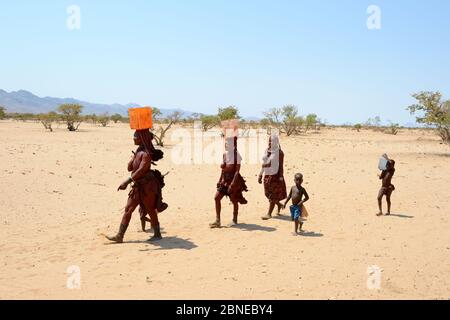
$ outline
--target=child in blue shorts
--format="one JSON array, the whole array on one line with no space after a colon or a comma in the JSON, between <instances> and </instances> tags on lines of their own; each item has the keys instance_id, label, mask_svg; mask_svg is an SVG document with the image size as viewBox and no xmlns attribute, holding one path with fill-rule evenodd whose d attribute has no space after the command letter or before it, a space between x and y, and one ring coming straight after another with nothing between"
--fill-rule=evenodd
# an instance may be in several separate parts
<instances>
[{"instance_id":1,"label":"child in blue shorts","mask_svg":"<svg viewBox=\"0 0 450 320\"><path fill-rule=\"evenodd\" d=\"M301 222L302 207L305 202L309 200L309 196L305 189L302 186L303 180L303 176L301 173L297 173L294 179L295 185L291 189L287 199L284 204L284 209L287 203L292 199L292 204L290 207L291 217L295 224L295 228L294 235L297 235L299 230L300 225L300 232L302 232L303 221Z\"/></svg>"}]
</instances>

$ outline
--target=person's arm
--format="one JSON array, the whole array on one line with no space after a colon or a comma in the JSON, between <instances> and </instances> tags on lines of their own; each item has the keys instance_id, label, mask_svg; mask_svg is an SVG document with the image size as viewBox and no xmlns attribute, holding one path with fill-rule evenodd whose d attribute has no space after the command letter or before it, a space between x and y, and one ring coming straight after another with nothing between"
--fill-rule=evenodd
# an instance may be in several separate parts
<instances>
[{"instance_id":1,"label":"person's arm","mask_svg":"<svg viewBox=\"0 0 450 320\"><path fill-rule=\"evenodd\" d=\"M221 173L217 184L218 186L221 182L223 177L223 170L221 170Z\"/></svg>"},{"instance_id":2,"label":"person's arm","mask_svg":"<svg viewBox=\"0 0 450 320\"><path fill-rule=\"evenodd\" d=\"M284 154L280 149L279 160L279 170L278 174L281 181L282 180L284 179Z\"/></svg>"},{"instance_id":3,"label":"person's arm","mask_svg":"<svg viewBox=\"0 0 450 320\"><path fill-rule=\"evenodd\" d=\"M238 152L236 156L237 158L238 159L234 159L236 164L235 165L235 171L233 179L230 185L230 188L233 188L235 185L237 181L240 174L241 164L242 159L239 153Z\"/></svg>"},{"instance_id":4,"label":"person's arm","mask_svg":"<svg viewBox=\"0 0 450 320\"><path fill-rule=\"evenodd\" d=\"M285 208L287 203L291 200L292 196L292 188L291 188L288 196L284 204L283 203L283 208Z\"/></svg>"},{"instance_id":5,"label":"person's arm","mask_svg":"<svg viewBox=\"0 0 450 320\"><path fill-rule=\"evenodd\" d=\"M151 161L151 157L145 152L143 152L139 167L133 174L118 187L118 190L126 190L126 189L130 183L137 180L146 174L146 173L150 167ZM134 153L134 158L139 157L139 155L135 154Z\"/></svg>"},{"instance_id":6,"label":"person's arm","mask_svg":"<svg viewBox=\"0 0 450 320\"><path fill-rule=\"evenodd\" d=\"M303 204L309 200L309 196L306 190L306 189L303 188L304 199L301 202L300 200L299 206L303 205Z\"/></svg>"},{"instance_id":7,"label":"person's arm","mask_svg":"<svg viewBox=\"0 0 450 320\"><path fill-rule=\"evenodd\" d=\"M258 183L261 184L262 182L263 175L264 171L264 168L263 165L258 176Z\"/></svg>"},{"instance_id":8,"label":"person's arm","mask_svg":"<svg viewBox=\"0 0 450 320\"><path fill-rule=\"evenodd\" d=\"M271 163L271 157L269 157L267 162L263 163L262 168L270 168L272 164Z\"/></svg>"},{"instance_id":9,"label":"person's arm","mask_svg":"<svg viewBox=\"0 0 450 320\"><path fill-rule=\"evenodd\" d=\"M386 170L383 170L381 174L379 175L379 179L382 179L386 176L387 172Z\"/></svg>"},{"instance_id":10,"label":"person's arm","mask_svg":"<svg viewBox=\"0 0 450 320\"><path fill-rule=\"evenodd\" d=\"M232 181L230 185L230 189L232 186L233 188L235 184L239 175L240 170L241 166L242 165L238 164L236 166L236 170Z\"/></svg>"},{"instance_id":11,"label":"person's arm","mask_svg":"<svg viewBox=\"0 0 450 320\"><path fill-rule=\"evenodd\" d=\"M223 176L224 169L226 168L226 162L225 153L223 156L223 161L220 167L221 169L221 173L217 184L221 183Z\"/></svg>"},{"instance_id":12,"label":"person's arm","mask_svg":"<svg viewBox=\"0 0 450 320\"><path fill-rule=\"evenodd\" d=\"M131 160L129 162L127 168L129 173L130 172L133 170L133 163L135 159L136 154L134 153L136 152L132 151L133 155L131 158Z\"/></svg>"}]
</instances>

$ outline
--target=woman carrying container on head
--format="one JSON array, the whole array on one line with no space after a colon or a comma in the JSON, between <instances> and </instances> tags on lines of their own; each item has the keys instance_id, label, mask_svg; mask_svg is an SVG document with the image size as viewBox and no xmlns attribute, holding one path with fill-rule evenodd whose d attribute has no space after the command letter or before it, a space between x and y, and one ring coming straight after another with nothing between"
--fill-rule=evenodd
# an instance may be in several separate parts
<instances>
[{"instance_id":1,"label":"woman carrying container on head","mask_svg":"<svg viewBox=\"0 0 450 320\"><path fill-rule=\"evenodd\" d=\"M106 237L111 241L122 243L124 235L128 227L132 214L137 207L140 206L141 216L141 221L147 220L146 214L149 214L152 227L154 231L154 236L148 241L153 241L162 239L157 213L164 211L168 206L162 200L161 189L164 184L163 177L158 170L151 170L151 164L163 158L163 152L154 148L152 143L153 135L149 130L151 127L151 108L129 109L131 129L136 129L134 136L134 144L139 146L128 164L128 171L131 172L131 176L119 186L118 190L125 190L132 182L132 187L129 193L128 200L118 233L112 237Z\"/></svg>"}]
</instances>

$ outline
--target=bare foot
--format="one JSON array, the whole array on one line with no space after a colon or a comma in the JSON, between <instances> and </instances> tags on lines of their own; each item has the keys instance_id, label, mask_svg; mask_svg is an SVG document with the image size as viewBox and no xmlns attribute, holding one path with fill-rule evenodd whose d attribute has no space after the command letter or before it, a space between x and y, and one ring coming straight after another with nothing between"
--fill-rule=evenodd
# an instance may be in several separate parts
<instances>
[{"instance_id":1,"label":"bare foot","mask_svg":"<svg viewBox=\"0 0 450 320\"><path fill-rule=\"evenodd\" d=\"M217 228L221 228L221 226L220 222L216 221L217 222L214 222L209 225L211 229Z\"/></svg>"},{"instance_id":2,"label":"bare foot","mask_svg":"<svg viewBox=\"0 0 450 320\"><path fill-rule=\"evenodd\" d=\"M292 232L292 236L298 236L298 233L296 232Z\"/></svg>"},{"instance_id":3,"label":"bare foot","mask_svg":"<svg viewBox=\"0 0 450 320\"><path fill-rule=\"evenodd\" d=\"M154 242L157 241L162 240L162 236L160 235L158 235L154 236L156 235L152 236L148 241L150 242Z\"/></svg>"},{"instance_id":4,"label":"bare foot","mask_svg":"<svg viewBox=\"0 0 450 320\"><path fill-rule=\"evenodd\" d=\"M238 225L239 224L235 221L231 221L227 226L230 228Z\"/></svg>"},{"instance_id":5,"label":"bare foot","mask_svg":"<svg viewBox=\"0 0 450 320\"><path fill-rule=\"evenodd\" d=\"M385 215L388 216L392 213L389 212Z\"/></svg>"},{"instance_id":6,"label":"bare foot","mask_svg":"<svg viewBox=\"0 0 450 320\"><path fill-rule=\"evenodd\" d=\"M377 216L382 216L383 215L382 212L380 212L375 215Z\"/></svg>"},{"instance_id":7,"label":"bare foot","mask_svg":"<svg viewBox=\"0 0 450 320\"><path fill-rule=\"evenodd\" d=\"M269 220L273 217L269 215L265 215L267 216L263 216L262 219L263 220Z\"/></svg>"},{"instance_id":8,"label":"bare foot","mask_svg":"<svg viewBox=\"0 0 450 320\"><path fill-rule=\"evenodd\" d=\"M280 216L281 216L281 209L284 207L282 205L278 204L277 205L277 215Z\"/></svg>"}]
</instances>

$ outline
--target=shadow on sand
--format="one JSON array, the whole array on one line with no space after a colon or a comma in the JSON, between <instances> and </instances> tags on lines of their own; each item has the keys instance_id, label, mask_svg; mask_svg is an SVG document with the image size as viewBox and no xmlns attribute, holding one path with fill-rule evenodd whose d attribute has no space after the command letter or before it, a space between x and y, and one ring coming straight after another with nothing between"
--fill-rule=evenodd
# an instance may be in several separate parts
<instances>
[{"instance_id":1,"label":"shadow on sand","mask_svg":"<svg viewBox=\"0 0 450 320\"><path fill-rule=\"evenodd\" d=\"M188 239L183 239L176 236L167 237L163 237L161 240L153 242L146 240L135 240L123 241L123 244L144 244L151 245L155 247L160 247L155 250L164 250L179 249L190 250L198 247L197 245ZM106 242L105 245L120 245L120 244L113 242ZM142 249L138 251L147 251L154 250L156 249Z\"/></svg>"},{"instance_id":2,"label":"shadow on sand","mask_svg":"<svg viewBox=\"0 0 450 320\"><path fill-rule=\"evenodd\" d=\"M146 228L146 230L144 231L140 230L137 232L142 233L146 233L153 234L154 230L153 232L153 228L149 227L151 228ZM160 228L161 234L165 234L164 228L162 227Z\"/></svg>"},{"instance_id":3,"label":"shadow on sand","mask_svg":"<svg viewBox=\"0 0 450 320\"><path fill-rule=\"evenodd\" d=\"M274 215L272 219L287 221L293 222L292 221L292 220L291 216L283 215L279 215L281 216L276 215L275 217Z\"/></svg>"},{"instance_id":4,"label":"shadow on sand","mask_svg":"<svg viewBox=\"0 0 450 320\"><path fill-rule=\"evenodd\" d=\"M389 215L384 215L387 217L393 217L404 218L411 219L415 217L413 216L401 214L392 214L392 213Z\"/></svg>"},{"instance_id":5,"label":"shadow on sand","mask_svg":"<svg viewBox=\"0 0 450 320\"><path fill-rule=\"evenodd\" d=\"M240 229L246 231L259 231L272 232L276 231L276 228L271 227L267 227L255 224L247 224L243 223L241 224L235 225L230 228L235 228Z\"/></svg>"},{"instance_id":6,"label":"shadow on sand","mask_svg":"<svg viewBox=\"0 0 450 320\"><path fill-rule=\"evenodd\" d=\"M450 153L431 153L431 155L439 157L450 158Z\"/></svg>"},{"instance_id":7,"label":"shadow on sand","mask_svg":"<svg viewBox=\"0 0 450 320\"><path fill-rule=\"evenodd\" d=\"M321 233L317 233L312 231L307 231L309 232L304 232L299 234L300 236L307 237L321 237L325 236Z\"/></svg>"},{"instance_id":8,"label":"shadow on sand","mask_svg":"<svg viewBox=\"0 0 450 320\"><path fill-rule=\"evenodd\" d=\"M190 250L198 247L197 246L197 245L188 239L183 239L176 236L171 236L173 237L163 237L163 239L158 241L153 242L145 241L135 241L125 242L128 243L142 243L146 244L151 245L154 247L159 247L156 249L146 249L138 250L142 252L154 250L168 250L177 249Z\"/></svg>"}]
</instances>

